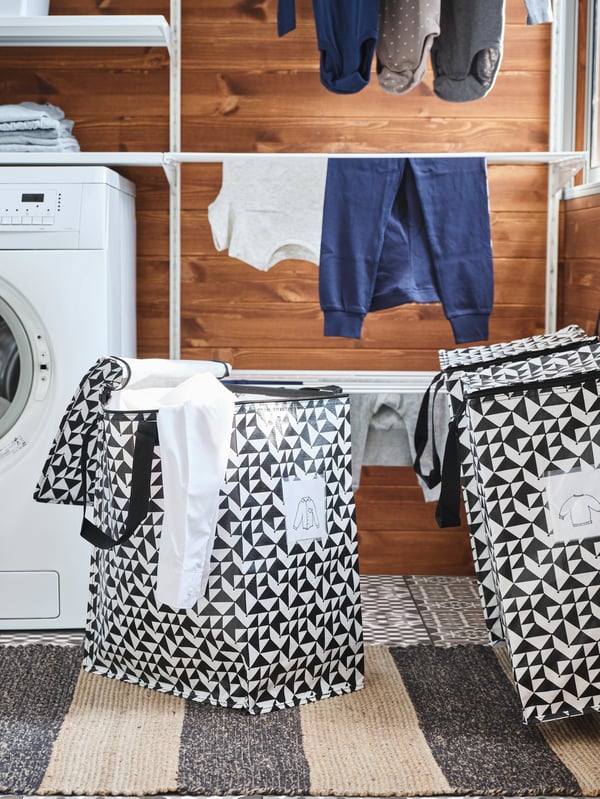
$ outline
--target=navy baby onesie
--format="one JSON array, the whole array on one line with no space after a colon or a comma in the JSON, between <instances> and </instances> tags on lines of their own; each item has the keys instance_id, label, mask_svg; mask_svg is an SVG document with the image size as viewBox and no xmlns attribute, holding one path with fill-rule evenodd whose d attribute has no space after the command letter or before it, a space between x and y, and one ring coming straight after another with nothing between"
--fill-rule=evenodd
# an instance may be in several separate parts
<instances>
[{"instance_id":1,"label":"navy baby onesie","mask_svg":"<svg viewBox=\"0 0 600 799\"><path fill-rule=\"evenodd\" d=\"M368 84L377 40L378 26L379 0L313 0L313 8L318 46L320 53L320 76L323 86L332 92L342 94L356 93ZM295 0L278 0L278 32L281 37L295 28Z\"/></svg>"}]
</instances>

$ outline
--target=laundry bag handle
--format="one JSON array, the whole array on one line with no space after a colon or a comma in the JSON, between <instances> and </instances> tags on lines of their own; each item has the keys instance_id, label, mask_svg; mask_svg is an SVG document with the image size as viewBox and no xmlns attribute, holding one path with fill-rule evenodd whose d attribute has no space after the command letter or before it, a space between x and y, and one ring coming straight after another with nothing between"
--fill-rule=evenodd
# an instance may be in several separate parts
<instances>
[{"instance_id":1,"label":"laundry bag handle","mask_svg":"<svg viewBox=\"0 0 600 799\"><path fill-rule=\"evenodd\" d=\"M428 488L432 489L441 482L441 465L435 439L434 418L434 408L438 393L442 385L444 375L441 371L433 379L427 388L420 405L414 434L415 456L413 464L414 471L423 481ZM431 449L432 467L429 473L425 475L421 463L421 459L427 445L430 434L431 436Z\"/></svg>"},{"instance_id":2,"label":"laundry bag handle","mask_svg":"<svg viewBox=\"0 0 600 799\"><path fill-rule=\"evenodd\" d=\"M155 420L139 421L136 432L132 466L131 487L131 492L127 517L123 533L115 539L104 532L85 516L87 496L87 452L90 434L82 445L82 480L84 503L84 514L80 534L88 542L101 549L108 549L116 547L130 539L147 514L149 503L152 465L155 446L158 440L157 424Z\"/></svg>"},{"instance_id":3,"label":"laundry bag handle","mask_svg":"<svg viewBox=\"0 0 600 799\"><path fill-rule=\"evenodd\" d=\"M462 410L449 422L448 433L444 452L441 478L440 493L435 513L436 522L440 528L461 526L460 508L461 488L460 474L459 439L458 422L463 411Z\"/></svg>"},{"instance_id":4,"label":"laundry bag handle","mask_svg":"<svg viewBox=\"0 0 600 799\"><path fill-rule=\"evenodd\" d=\"M309 399L321 399L331 397L340 397L343 393L342 388L336 385L318 386L313 387L291 382L284 384L275 382L267 383L260 381L227 379L221 381L223 385L235 394L244 395L256 395L274 399L304 400Z\"/></svg>"}]
</instances>

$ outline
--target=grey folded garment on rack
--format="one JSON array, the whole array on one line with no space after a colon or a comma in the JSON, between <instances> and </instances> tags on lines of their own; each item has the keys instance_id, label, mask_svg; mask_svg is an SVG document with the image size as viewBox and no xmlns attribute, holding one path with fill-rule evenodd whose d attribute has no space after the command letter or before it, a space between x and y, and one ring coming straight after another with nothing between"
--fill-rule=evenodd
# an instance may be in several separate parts
<instances>
[{"instance_id":1,"label":"grey folded garment on rack","mask_svg":"<svg viewBox=\"0 0 600 799\"><path fill-rule=\"evenodd\" d=\"M42 151L59 152L76 151L80 149L76 138L72 135L73 121L66 119L63 110L49 103L41 104L27 101L20 104L12 104L0 105L0 151Z\"/></svg>"},{"instance_id":2,"label":"grey folded garment on rack","mask_svg":"<svg viewBox=\"0 0 600 799\"><path fill-rule=\"evenodd\" d=\"M350 393L350 411L351 433L353 490L358 490L362 466L370 465L387 466L413 466L415 459L414 435L423 395L417 392L391 393ZM449 414L446 402L435 403L433 422L435 427L435 437L439 451L443 452L448 425ZM439 496L439 485L431 489L417 476L421 488L426 502L436 501ZM423 461L427 460L427 454L424 453ZM429 468L428 464L423 463L423 467Z\"/></svg>"}]
</instances>

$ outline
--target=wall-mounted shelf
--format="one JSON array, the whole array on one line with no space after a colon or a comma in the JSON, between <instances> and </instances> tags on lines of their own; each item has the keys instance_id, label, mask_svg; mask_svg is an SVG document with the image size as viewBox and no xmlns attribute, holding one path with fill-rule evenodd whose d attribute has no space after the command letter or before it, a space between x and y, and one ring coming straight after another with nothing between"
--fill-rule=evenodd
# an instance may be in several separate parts
<instances>
[{"instance_id":1,"label":"wall-mounted shelf","mask_svg":"<svg viewBox=\"0 0 600 799\"><path fill-rule=\"evenodd\" d=\"M172 32L165 18L159 15L124 15L106 16L97 16L4 17L0 17L0 46L146 46L167 47L171 54L173 47Z\"/></svg>"},{"instance_id":2,"label":"wall-mounted shelf","mask_svg":"<svg viewBox=\"0 0 600 799\"><path fill-rule=\"evenodd\" d=\"M103 166L125 166L164 167L165 163L164 155L159 152L70 152L66 153L52 152L1 152L0 157L0 166L29 166L33 165L68 166L98 165Z\"/></svg>"}]
</instances>

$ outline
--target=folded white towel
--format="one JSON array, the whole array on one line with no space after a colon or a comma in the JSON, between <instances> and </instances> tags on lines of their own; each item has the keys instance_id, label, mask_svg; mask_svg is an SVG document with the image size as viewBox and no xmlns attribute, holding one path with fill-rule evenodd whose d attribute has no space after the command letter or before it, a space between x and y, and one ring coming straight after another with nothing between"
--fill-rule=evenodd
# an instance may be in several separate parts
<instances>
[{"instance_id":1,"label":"folded white towel","mask_svg":"<svg viewBox=\"0 0 600 799\"><path fill-rule=\"evenodd\" d=\"M30 144L42 146L42 145L55 144L61 139L66 139L70 137L73 126L72 120L61 120L58 129L19 130L8 131L0 129L0 144Z\"/></svg>"},{"instance_id":2,"label":"folded white towel","mask_svg":"<svg viewBox=\"0 0 600 799\"><path fill-rule=\"evenodd\" d=\"M0 151L7 152L76 152L80 150L79 144L75 138L71 137L57 140L53 143L41 144L3 144L0 136Z\"/></svg>"},{"instance_id":3,"label":"folded white towel","mask_svg":"<svg viewBox=\"0 0 600 799\"><path fill-rule=\"evenodd\" d=\"M26 101L19 104L10 104L0 105L0 130L39 129L58 129L60 120L64 119L64 112L59 108L49 103L42 104Z\"/></svg>"}]
</instances>

